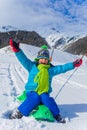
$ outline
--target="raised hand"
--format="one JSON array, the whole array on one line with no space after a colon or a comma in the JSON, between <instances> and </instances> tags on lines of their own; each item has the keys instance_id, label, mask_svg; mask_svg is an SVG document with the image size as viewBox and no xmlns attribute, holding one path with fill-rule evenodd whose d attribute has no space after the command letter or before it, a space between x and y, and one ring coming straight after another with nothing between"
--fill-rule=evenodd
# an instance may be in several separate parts
<instances>
[{"instance_id":1,"label":"raised hand","mask_svg":"<svg viewBox=\"0 0 87 130\"><path fill-rule=\"evenodd\" d=\"M77 60L73 62L74 66L75 67L79 67L82 63L82 59L77 59Z\"/></svg>"},{"instance_id":2,"label":"raised hand","mask_svg":"<svg viewBox=\"0 0 87 130\"><path fill-rule=\"evenodd\" d=\"M9 43L14 53L15 52L19 52L20 51L19 44L21 44L16 42L11 38L9 41Z\"/></svg>"}]
</instances>

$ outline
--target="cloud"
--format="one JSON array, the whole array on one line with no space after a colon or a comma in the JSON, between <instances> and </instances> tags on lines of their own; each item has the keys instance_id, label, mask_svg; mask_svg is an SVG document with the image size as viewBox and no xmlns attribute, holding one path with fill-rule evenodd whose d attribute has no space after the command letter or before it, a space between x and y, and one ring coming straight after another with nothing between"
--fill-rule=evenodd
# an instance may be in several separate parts
<instances>
[{"instance_id":1,"label":"cloud","mask_svg":"<svg viewBox=\"0 0 87 130\"><path fill-rule=\"evenodd\" d=\"M38 28L38 27L45 26L49 25L58 27L60 30L58 31L66 32L67 34L72 33L86 32L87 33L86 29L87 25L87 0L66 0L29 0L20 0L22 1L14 0L0 0L0 26L5 25L11 25L16 27L25 29L30 30L34 30Z\"/></svg>"}]
</instances>

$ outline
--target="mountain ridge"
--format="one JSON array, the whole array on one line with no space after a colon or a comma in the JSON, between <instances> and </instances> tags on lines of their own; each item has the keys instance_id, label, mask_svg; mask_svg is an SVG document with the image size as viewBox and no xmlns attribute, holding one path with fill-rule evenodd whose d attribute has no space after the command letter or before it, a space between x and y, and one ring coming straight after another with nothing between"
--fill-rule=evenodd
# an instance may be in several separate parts
<instances>
[{"instance_id":1,"label":"mountain ridge","mask_svg":"<svg viewBox=\"0 0 87 130\"><path fill-rule=\"evenodd\" d=\"M81 38L72 43L73 44L66 45L64 51L66 51L73 54L78 55L82 54L83 55L87 55L87 36L82 38Z\"/></svg>"},{"instance_id":2,"label":"mountain ridge","mask_svg":"<svg viewBox=\"0 0 87 130\"><path fill-rule=\"evenodd\" d=\"M2 26L2 28L0 28L1 32L0 33L0 48L5 47L3 46L8 46L9 44L9 38L11 37L18 42L18 41L22 43L24 43L35 46L40 47L43 45L47 45L49 49L50 48L53 47L57 49L71 53L77 55L83 54L87 53L87 35L83 36L85 35L78 35L72 36L70 37L63 34L55 28L53 28L53 27L46 31L50 32L48 33L50 34L46 37L43 37L35 31L31 31L19 30L17 28L10 26ZM52 32L48 31L51 30Z\"/></svg>"},{"instance_id":3,"label":"mountain ridge","mask_svg":"<svg viewBox=\"0 0 87 130\"><path fill-rule=\"evenodd\" d=\"M0 32L0 48L5 47L3 46L8 46L9 44L9 39L12 38L16 41L19 42L24 43L35 46L39 47L45 44L46 45L50 48L50 47L45 39L46 38L41 37L39 34L34 31L23 31L25 30L21 31L23 30L17 30L19 31L14 31Z\"/></svg>"}]
</instances>

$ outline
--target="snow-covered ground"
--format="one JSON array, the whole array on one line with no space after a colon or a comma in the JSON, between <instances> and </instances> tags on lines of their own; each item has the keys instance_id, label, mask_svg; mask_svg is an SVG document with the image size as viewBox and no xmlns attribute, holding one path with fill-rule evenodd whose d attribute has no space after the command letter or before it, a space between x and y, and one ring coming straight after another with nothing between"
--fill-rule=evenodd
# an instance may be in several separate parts
<instances>
[{"instance_id":1,"label":"snow-covered ground","mask_svg":"<svg viewBox=\"0 0 87 130\"><path fill-rule=\"evenodd\" d=\"M0 49L0 105L0 130L38 130L51 130L55 129L56 130L87 130L87 57L84 57L82 66L78 68L62 90L61 91L56 99L55 99L60 109L61 113L61 114L66 120L66 124L60 124L56 122L50 123L52 122L48 122L42 121L41 122L37 121L32 117L23 117L22 119L18 120L19 119L13 120L9 120L7 117L10 112L16 107L18 106L18 102L16 100L17 95L18 95L23 91L25 83L27 80L27 72L21 65L17 60L15 56L7 46L6 48ZM54 78L52 84L53 88L53 92L50 94L55 98L57 94L60 90L61 88L67 80L70 75L72 75L72 74L74 70L73 70L63 74L61 74L55 77ZM74 55L73 55L63 52L56 50L55 50L52 63L55 65L60 64L62 64L73 61L79 57ZM22 44L21 43L21 47L29 58L33 60L36 56L37 52L39 48Z\"/></svg>"}]
</instances>

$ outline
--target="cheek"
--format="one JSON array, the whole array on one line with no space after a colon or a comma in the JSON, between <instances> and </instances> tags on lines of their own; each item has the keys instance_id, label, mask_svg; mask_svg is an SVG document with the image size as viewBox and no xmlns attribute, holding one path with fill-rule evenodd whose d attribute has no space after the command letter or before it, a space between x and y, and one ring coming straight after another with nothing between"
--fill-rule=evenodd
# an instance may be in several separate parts
<instances>
[{"instance_id":1,"label":"cheek","mask_svg":"<svg viewBox=\"0 0 87 130\"><path fill-rule=\"evenodd\" d=\"M47 65L48 61L48 60L46 60L45 62Z\"/></svg>"},{"instance_id":2,"label":"cheek","mask_svg":"<svg viewBox=\"0 0 87 130\"><path fill-rule=\"evenodd\" d=\"M38 61L40 62L38 63L42 63L42 59Z\"/></svg>"},{"instance_id":3,"label":"cheek","mask_svg":"<svg viewBox=\"0 0 87 130\"><path fill-rule=\"evenodd\" d=\"M40 60L37 62L41 63Z\"/></svg>"},{"instance_id":4,"label":"cheek","mask_svg":"<svg viewBox=\"0 0 87 130\"><path fill-rule=\"evenodd\" d=\"M48 60L41 59L40 58L39 63L44 63L48 64Z\"/></svg>"}]
</instances>

